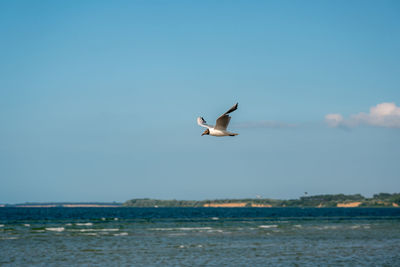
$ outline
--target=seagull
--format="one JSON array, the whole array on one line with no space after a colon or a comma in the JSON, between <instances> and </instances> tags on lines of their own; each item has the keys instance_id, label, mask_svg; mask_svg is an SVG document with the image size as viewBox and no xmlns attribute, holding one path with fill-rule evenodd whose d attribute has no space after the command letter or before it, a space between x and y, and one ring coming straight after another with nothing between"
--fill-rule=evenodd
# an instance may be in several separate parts
<instances>
[{"instance_id":1,"label":"seagull","mask_svg":"<svg viewBox=\"0 0 400 267\"><path fill-rule=\"evenodd\" d=\"M199 126L207 128L202 134L202 136L204 135L208 135L220 137L225 136L235 136L239 134L235 133L234 133L227 131L227 127L229 123L231 118L228 114L234 111L238 108L238 103L235 104L235 105L231 107L228 111L221 115L216 121L216 125L214 126L206 124L206 122L203 117L199 117L197 118L197 122Z\"/></svg>"}]
</instances>

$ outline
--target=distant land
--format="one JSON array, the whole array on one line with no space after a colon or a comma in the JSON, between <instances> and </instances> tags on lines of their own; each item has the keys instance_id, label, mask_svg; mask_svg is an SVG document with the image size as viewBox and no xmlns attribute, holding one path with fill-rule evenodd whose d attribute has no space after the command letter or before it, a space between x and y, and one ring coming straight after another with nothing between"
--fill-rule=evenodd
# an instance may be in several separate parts
<instances>
[{"instance_id":1,"label":"distant land","mask_svg":"<svg viewBox=\"0 0 400 267\"><path fill-rule=\"evenodd\" d=\"M110 202L25 202L27 203L13 204L0 204L0 207L21 207L40 208L44 208L63 207L67 208L86 207L94 208L101 207L122 207L124 203Z\"/></svg>"},{"instance_id":2,"label":"distant land","mask_svg":"<svg viewBox=\"0 0 400 267\"><path fill-rule=\"evenodd\" d=\"M279 207L340 207L344 208L353 207L400 207L400 193L379 193L370 198L366 198L360 194L347 195L341 194L331 194L307 196L303 196L297 199L284 200L264 198L226 199L206 200L197 201L193 200L162 200L146 198L134 199L129 200L123 203L111 202L92 202L84 203L62 202L50 202L42 203L30 202L18 204L2 204L0 207L10 207L51 208L55 207L72 208L83 207L81 208L118 207L211 207L209 208L226 207L234 208L241 207L266 208Z\"/></svg>"},{"instance_id":3,"label":"distant land","mask_svg":"<svg viewBox=\"0 0 400 267\"><path fill-rule=\"evenodd\" d=\"M207 200L200 201L180 200L167 200L145 199L134 199L126 201L122 206L131 207L251 207L260 208L283 207L355 207L399 207L400 203L400 193L389 194L389 193L374 194L372 198L366 198L360 194L348 195L341 194L327 195L301 196L299 199L283 200L263 198L247 199L229 199Z\"/></svg>"}]
</instances>

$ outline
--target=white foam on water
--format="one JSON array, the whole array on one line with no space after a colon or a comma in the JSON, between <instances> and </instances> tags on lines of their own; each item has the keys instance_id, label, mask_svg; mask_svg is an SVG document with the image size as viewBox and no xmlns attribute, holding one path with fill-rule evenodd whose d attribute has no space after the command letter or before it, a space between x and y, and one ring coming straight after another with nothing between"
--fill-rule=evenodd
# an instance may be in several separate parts
<instances>
[{"instance_id":1,"label":"white foam on water","mask_svg":"<svg viewBox=\"0 0 400 267\"><path fill-rule=\"evenodd\" d=\"M112 228L108 229L98 229L98 231L119 231L120 229L115 228Z\"/></svg>"},{"instance_id":2,"label":"white foam on water","mask_svg":"<svg viewBox=\"0 0 400 267\"><path fill-rule=\"evenodd\" d=\"M188 231L197 230L212 230L212 228L210 227L183 227L179 228L175 228L178 230Z\"/></svg>"},{"instance_id":3,"label":"white foam on water","mask_svg":"<svg viewBox=\"0 0 400 267\"><path fill-rule=\"evenodd\" d=\"M279 226L277 225L260 225L259 228L267 229L272 228L276 228Z\"/></svg>"},{"instance_id":4,"label":"white foam on water","mask_svg":"<svg viewBox=\"0 0 400 267\"><path fill-rule=\"evenodd\" d=\"M107 219L103 217L100 219L104 221Z\"/></svg>"},{"instance_id":5,"label":"white foam on water","mask_svg":"<svg viewBox=\"0 0 400 267\"><path fill-rule=\"evenodd\" d=\"M302 228L302 225L294 225L294 227L298 228Z\"/></svg>"},{"instance_id":6,"label":"white foam on water","mask_svg":"<svg viewBox=\"0 0 400 267\"><path fill-rule=\"evenodd\" d=\"M75 229L77 230L73 229L71 231L87 232L91 232L96 230L94 229Z\"/></svg>"},{"instance_id":7,"label":"white foam on water","mask_svg":"<svg viewBox=\"0 0 400 267\"><path fill-rule=\"evenodd\" d=\"M213 217L210 219L215 220L219 220L219 218L217 217Z\"/></svg>"},{"instance_id":8,"label":"white foam on water","mask_svg":"<svg viewBox=\"0 0 400 267\"><path fill-rule=\"evenodd\" d=\"M334 230L338 228L337 226L326 226L320 227L318 226L314 228L317 228L315 229L322 230Z\"/></svg>"},{"instance_id":9,"label":"white foam on water","mask_svg":"<svg viewBox=\"0 0 400 267\"><path fill-rule=\"evenodd\" d=\"M350 227L352 229L357 229L361 227L360 225L355 225Z\"/></svg>"},{"instance_id":10,"label":"white foam on water","mask_svg":"<svg viewBox=\"0 0 400 267\"><path fill-rule=\"evenodd\" d=\"M184 245L180 245L179 248L185 248L185 246Z\"/></svg>"},{"instance_id":11,"label":"white foam on water","mask_svg":"<svg viewBox=\"0 0 400 267\"><path fill-rule=\"evenodd\" d=\"M61 232L65 230L65 228L63 227L51 227L47 228L44 228L48 231L50 231Z\"/></svg>"},{"instance_id":12,"label":"white foam on water","mask_svg":"<svg viewBox=\"0 0 400 267\"><path fill-rule=\"evenodd\" d=\"M212 227L182 227L178 228L151 228L151 230L160 231L185 231L202 230L212 230Z\"/></svg>"},{"instance_id":13,"label":"white foam on water","mask_svg":"<svg viewBox=\"0 0 400 267\"><path fill-rule=\"evenodd\" d=\"M1 239L5 240L14 240L19 238L16 237L5 237Z\"/></svg>"},{"instance_id":14,"label":"white foam on water","mask_svg":"<svg viewBox=\"0 0 400 267\"><path fill-rule=\"evenodd\" d=\"M118 218L114 218L115 221L118 221L120 219Z\"/></svg>"},{"instance_id":15,"label":"white foam on water","mask_svg":"<svg viewBox=\"0 0 400 267\"><path fill-rule=\"evenodd\" d=\"M108 231L106 232L111 231L118 231L120 230L115 228L105 229L99 229L87 228L85 229L71 229L70 231L88 232L101 232Z\"/></svg>"},{"instance_id":16,"label":"white foam on water","mask_svg":"<svg viewBox=\"0 0 400 267\"><path fill-rule=\"evenodd\" d=\"M94 224L90 222L87 223L76 223L77 226L91 226Z\"/></svg>"},{"instance_id":17,"label":"white foam on water","mask_svg":"<svg viewBox=\"0 0 400 267\"><path fill-rule=\"evenodd\" d=\"M114 236L126 236L129 234L126 232L121 232L123 233L114 234Z\"/></svg>"},{"instance_id":18,"label":"white foam on water","mask_svg":"<svg viewBox=\"0 0 400 267\"><path fill-rule=\"evenodd\" d=\"M22 224L26 227L30 227L30 224Z\"/></svg>"},{"instance_id":19,"label":"white foam on water","mask_svg":"<svg viewBox=\"0 0 400 267\"><path fill-rule=\"evenodd\" d=\"M0 224L0 227L4 227L5 225L4 224Z\"/></svg>"},{"instance_id":20,"label":"white foam on water","mask_svg":"<svg viewBox=\"0 0 400 267\"><path fill-rule=\"evenodd\" d=\"M218 229L216 230L211 229L206 232L211 233L215 233L213 232L223 233L223 230Z\"/></svg>"},{"instance_id":21,"label":"white foam on water","mask_svg":"<svg viewBox=\"0 0 400 267\"><path fill-rule=\"evenodd\" d=\"M366 229L368 229L372 228L368 225L367 225L362 228Z\"/></svg>"}]
</instances>

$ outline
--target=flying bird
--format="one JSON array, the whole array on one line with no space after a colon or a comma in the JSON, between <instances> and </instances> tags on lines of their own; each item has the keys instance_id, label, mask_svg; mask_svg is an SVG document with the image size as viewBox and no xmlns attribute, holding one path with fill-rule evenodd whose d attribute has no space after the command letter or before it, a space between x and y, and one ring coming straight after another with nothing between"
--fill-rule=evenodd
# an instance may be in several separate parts
<instances>
[{"instance_id":1,"label":"flying bird","mask_svg":"<svg viewBox=\"0 0 400 267\"><path fill-rule=\"evenodd\" d=\"M223 114L216 120L216 125L214 126L206 124L206 122L203 117L198 117L197 120L198 125L207 128L202 134L202 136L204 135L208 135L220 137L225 136L235 136L239 134L235 133L234 133L227 131L227 128L231 118L228 114L234 111L238 108L238 103L236 103L236 104Z\"/></svg>"}]
</instances>

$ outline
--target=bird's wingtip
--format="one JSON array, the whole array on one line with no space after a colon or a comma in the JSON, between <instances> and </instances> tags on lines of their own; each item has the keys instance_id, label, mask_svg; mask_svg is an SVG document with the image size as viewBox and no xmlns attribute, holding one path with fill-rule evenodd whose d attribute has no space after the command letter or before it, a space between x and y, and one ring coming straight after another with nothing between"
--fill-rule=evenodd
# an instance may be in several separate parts
<instances>
[{"instance_id":1,"label":"bird's wingtip","mask_svg":"<svg viewBox=\"0 0 400 267\"><path fill-rule=\"evenodd\" d=\"M206 123L206 122L203 117L198 117L197 120L198 124L202 124Z\"/></svg>"}]
</instances>

